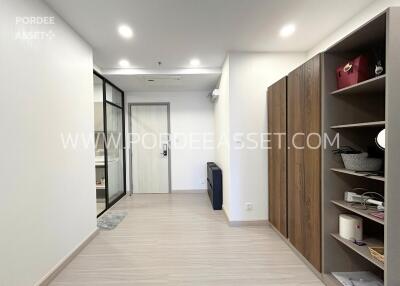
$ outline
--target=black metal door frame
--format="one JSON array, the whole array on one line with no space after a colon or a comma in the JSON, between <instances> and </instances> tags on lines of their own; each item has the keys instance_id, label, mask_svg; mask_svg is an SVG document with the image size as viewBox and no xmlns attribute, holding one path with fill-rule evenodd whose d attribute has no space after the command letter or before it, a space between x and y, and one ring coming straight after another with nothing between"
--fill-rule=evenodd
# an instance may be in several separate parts
<instances>
[{"instance_id":1,"label":"black metal door frame","mask_svg":"<svg viewBox=\"0 0 400 286\"><path fill-rule=\"evenodd\" d=\"M96 216L98 217L100 216L109 209L123 197L126 195L126 153L125 122L125 96L124 91L115 85L99 73L93 69L93 73L102 80L103 96L103 117L104 139L104 152L105 174L105 194L106 208L100 213ZM122 110L122 128L123 150L123 180L124 192L112 202L109 201L108 175L108 157L107 142L108 138L107 127L107 104L111 105ZM119 91L122 95L121 102L121 106L107 100L106 95L106 85L108 84L110 85Z\"/></svg>"}]
</instances>

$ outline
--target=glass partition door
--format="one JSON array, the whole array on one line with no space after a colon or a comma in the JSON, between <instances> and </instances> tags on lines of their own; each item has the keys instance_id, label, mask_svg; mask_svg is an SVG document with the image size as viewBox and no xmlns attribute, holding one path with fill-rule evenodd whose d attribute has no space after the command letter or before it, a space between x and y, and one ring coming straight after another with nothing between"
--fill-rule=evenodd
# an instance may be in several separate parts
<instances>
[{"instance_id":1,"label":"glass partition door","mask_svg":"<svg viewBox=\"0 0 400 286\"><path fill-rule=\"evenodd\" d=\"M105 155L105 135L104 131L103 98L104 93L103 90L103 80L96 75L93 76L94 88L94 122L95 156L96 184L96 196L97 216L106 210L106 186Z\"/></svg>"},{"instance_id":2,"label":"glass partition door","mask_svg":"<svg viewBox=\"0 0 400 286\"><path fill-rule=\"evenodd\" d=\"M95 134L96 172L96 188L97 210L97 216L99 216L126 194L125 171L125 153L124 148L125 144L124 125L124 93L110 82L95 71L94 74L94 96Z\"/></svg>"},{"instance_id":3,"label":"glass partition door","mask_svg":"<svg viewBox=\"0 0 400 286\"><path fill-rule=\"evenodd\" d=\"M109 204L113 203L125 194L124 167L124 142L123 138L124 134L123 113L123 96L121 92L107 83L106 86L106 106L107 128L107 156L108 190L108 200Z\"/></svg>"}]
</instances>

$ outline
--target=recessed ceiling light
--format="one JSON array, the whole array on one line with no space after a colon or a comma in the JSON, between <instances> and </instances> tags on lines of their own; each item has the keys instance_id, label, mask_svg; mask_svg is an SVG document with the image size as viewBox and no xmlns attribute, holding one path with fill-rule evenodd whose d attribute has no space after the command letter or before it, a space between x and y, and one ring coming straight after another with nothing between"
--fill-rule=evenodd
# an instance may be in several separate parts
<instances>
[{"instance_id":1,"label":"recessed ceiling light","mask_svg":"<svg viewBox=\"0 0 400 286\"><path fill-rule=\"evenodd\" d=\"M190 63L191 66L196 67L200 66L200 60L196 58L195 58L191 60Z\"/></svg>"},{"instance_id":2,"label":"recessed ceiling light","mask_svg":"<svg viewBox=\"0 0 400 286\"><path fill-rule=\"evenodd\" d=\"M128 60L124 59L120 60L119 63L120 67L121 67L125 68L130 66L130 64Z\"/></svg>"},{"instance_id":3,"label":"recessed ceiling light","mask_svg":"<svg viewBox=\"0 0 400 286\"><path fill-rule=\"evenodd\" d=\"M284 38L291 36L296 30L296 26L293 24L288 24L284 26L283 26L280 31L280 36Z\"/></svg>"},{"instance_id":4,"label":"recessed ceiling light","mask_svg":"<svg viewBox=\"0 0 400 286\"><path fill-rule=\"evenodd\" d=\"M118 31L120 35L124 38L128 39L133 37L133 32L131 28L129 26L125 25L121 25L118 27Z\"/></svg>"}]
</instances>

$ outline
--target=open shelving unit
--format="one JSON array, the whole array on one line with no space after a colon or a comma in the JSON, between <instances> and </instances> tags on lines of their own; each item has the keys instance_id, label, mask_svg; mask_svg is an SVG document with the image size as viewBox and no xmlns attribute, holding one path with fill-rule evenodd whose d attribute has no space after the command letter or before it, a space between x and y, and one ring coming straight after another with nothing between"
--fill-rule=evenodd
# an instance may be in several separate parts
<instances>
[{"instance_id":1,"label":"open shelving unit","mask_svg":"<svg viewBox=\"0 0 400 286\"><path fill-rule=\"evenodd\" d=\"M400 285L400 272L398 268L400 264L400 229L397 222L400 217L400 193L398 189L400 178L398 171L400 164L400 154L397 150L400 140L400 114L397 110L400 106L400 58L398 54L400 43L398 36L400 29L400 8L389 8L348 36L328 49L323 55L322 80L322 131L331 139L339 135L339 146L345 146L350 146L361 151L368 152L384 159L384 176L379 176L345 169L340 156L332 152L338 145L322 148L322 256L323 265L322 274L327 285L342 285L333 277L332 272L370 271L383 279L386 286ZM359 56L375 50L378 46L383 52L384 74L354 85L338 90L336 80L336 68ZM385 197L385 219L380 219L370 214L375 210L364 210L344 201L344 193L357 188L362 188L379 193ZM359 246L339 236L339 214L350 213L362 217L364 228L364 241L367 246ZM385 264L371 256L368 246L385 246ZM375 143L375 137L384 127L386 131L386 150L380 152Z\"/></svg>"}]
</instances>

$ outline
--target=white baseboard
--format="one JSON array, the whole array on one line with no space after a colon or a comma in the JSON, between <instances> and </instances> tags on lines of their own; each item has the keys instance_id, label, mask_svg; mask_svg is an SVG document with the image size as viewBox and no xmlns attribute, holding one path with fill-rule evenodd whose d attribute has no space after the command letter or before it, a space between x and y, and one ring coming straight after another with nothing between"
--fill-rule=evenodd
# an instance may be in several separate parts
<instances>
[{"instance_id":1,"label":"white baseboard","mask_svg":"<svg viewBox=\"0 0 400 286\"><path fill-rule=\"evenodd\" d=\"M223 212L225 216L227 223L232 227L252 226L267 226L268 224L268 220L259 220L241 221L234 221L230 220L228 215L224 207L223 208Z\"/></svg>"},{"instance_id":2,"label":"white baseboard","mask_svg":"<svg viewBox=\"0 0 400 286\"><path fill-rule=\"evenodd\" d=\"M37 286L44 286L49 285L51 281L53 281L58 274L83 250L83 248L88 245L93 238L99 233L99 229L96 229L86 238L70 253L65 257L48 272L50 273L47 274L34 285Z\"/></svg>"},{"instance_id":3,"label":"white baseboard","mask_svg":"<svg viewBox=\"0 0 400 286\"><path fill-rule=\"evenodd\" d=\"M251 226L266 226L268 225L268 221L266 220L251 220L249 221L229 221L229 225L233 227Z\"/></svg>"},{"instance_id":4,"label":"white baseboard","mask_svg":"<svg viewBox=\"0 0 400 286\"><path fill-rule=\"evenodd\" d=\"M194 189L190 190L172 190L171 193L178 194L194 194L203 193L207 192L207 189Z\"/></svg>"}]
</instances>

